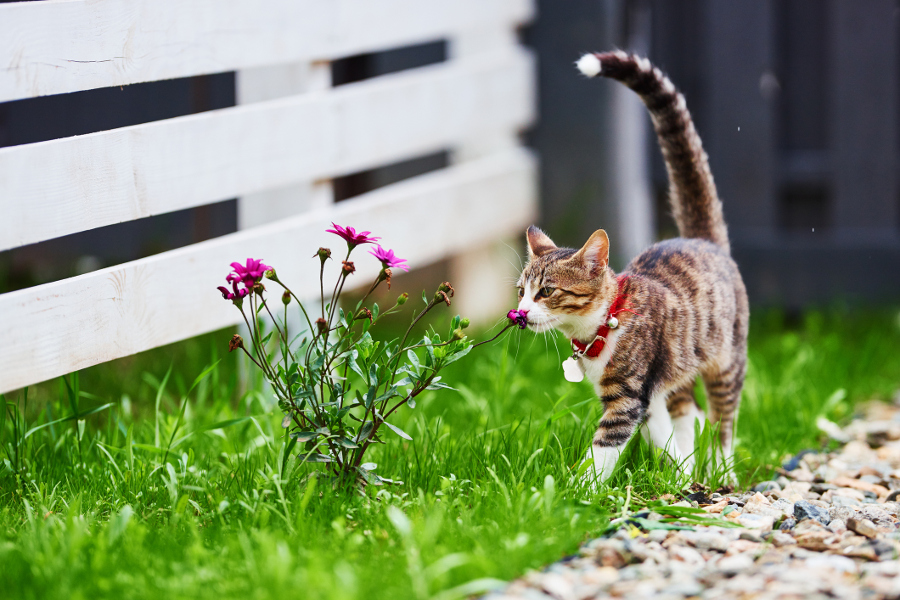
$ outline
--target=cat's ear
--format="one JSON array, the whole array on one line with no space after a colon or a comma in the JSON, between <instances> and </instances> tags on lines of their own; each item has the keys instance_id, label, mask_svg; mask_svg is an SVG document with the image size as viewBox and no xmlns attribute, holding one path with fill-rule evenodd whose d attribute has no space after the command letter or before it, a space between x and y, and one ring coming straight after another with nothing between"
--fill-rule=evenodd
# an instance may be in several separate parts
<instances>
[{"instance_id":1,"label":"cat's ear","mask_svg":"<svg viewBox=\"0 0 900 600\"><path fill-rule=\"evenodd\" d=\"M527 229L526 234L529 257L531 259L541 256L558 248L553 241L543 232L538 228L532 225Z\"/></svg>"},{"instance_id":2,"label":"cat's ear","mask_svg":"<svg viewBox=\"0 0 900 600\"><path fill-rule=\"evenodd\" d=\"M584 245L570 260L581 264L590 269L592 274L597 274L608 266L609 258L609 239L607 233L601 229L594 232L589 239Z\"/></svg>"}]
</instances>

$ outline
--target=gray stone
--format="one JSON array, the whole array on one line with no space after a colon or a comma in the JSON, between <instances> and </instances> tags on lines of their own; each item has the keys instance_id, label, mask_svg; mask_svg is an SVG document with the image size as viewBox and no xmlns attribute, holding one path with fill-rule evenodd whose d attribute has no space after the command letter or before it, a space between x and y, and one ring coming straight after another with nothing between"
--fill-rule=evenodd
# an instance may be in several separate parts
<instances>
[{"instance_id":1,"label":"gray stone","mask_svg":"<svg viewBox=\"0 0 900 600\"><path fill-rule=\"evenodd\" d=\"M858 500L854 498L848 496L836 495L832 495L832 505L838 507L855 507L862 506L862 503Z\"/></svg>"},{"instance_id":2,"label":"gray stone","mask_svg":"<svg viewBox=\"0 0 900 600\"><path fill-rule=\"evenodd\" d=\"M813 519L827 526L831 519L827 510L813 505L809 502L804 500L800 500L794 504L794 516L798 521L802 521L806 519Z\"/></svg>"},{"instance_id":3,"label":"gray stone","mask_svg":"<svg viewBox=\"0 0 900 600\"><path fill-rule=\"evenodd\" d=\"M834 519L828 524L827 528L831 531L837 534L841 534L847 531L847 525L843 520L839 519Z\"/></svg>"},{"instance_id":4,"label":"gray stone","mask_svg":"<svg viewBox=\"0 0 900 600\"><path fill-rule=\"evenodd\" d=\"M758 492L777 491L781 491L781 486L775 481L768 481L760 483L753 487L753 491Z\"/></svg>"},{"instance_id":5,"label":"gray stone","mask_svg":"<svg viewBox=\"0 0 900 600\"><path fill-rule=\"evenodd\" d=\"M779 528L782 532L791 531L797 524L797 520L793 518L785 518L782 522Z\"/></svg>"}]
</instances>

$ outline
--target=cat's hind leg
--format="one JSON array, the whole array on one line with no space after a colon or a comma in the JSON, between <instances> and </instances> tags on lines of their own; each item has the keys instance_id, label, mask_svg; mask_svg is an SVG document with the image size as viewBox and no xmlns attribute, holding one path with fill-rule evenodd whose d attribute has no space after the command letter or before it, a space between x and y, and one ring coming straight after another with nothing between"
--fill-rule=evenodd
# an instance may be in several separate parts
<instances>
[{"instance_id":1,"label":"cat's hind leg","mask_svg":"<svg viewBox=\"0 0 900 600\"><path fill-rule=\"evenodd\" d=\"M665 450L679 468L686 470L692 468L692 463L688 465L688 453L683 448L677 437L677 432L667 406L668 394L658 394L651 397L646 424L646 428L651 444Z\"/></svg>"},{"instance_id":2,"label":"cat's hind leg","mask_svg":"<svg viewBox=\"0 0 900 600\"><path fill-rule=\"evenodd\" d=\"M705 422L705 415L697 404L694 393L693 383L691 383L671 393L666 400L667 409L673 425L675 441L685 458L683 467L686 472L692 473L695 462L695 423L699 420L701 428Z\"/></svg>"},{"instance_id":3,"label":"cat's hind leg","mask_svg":"<svg viewBox=\"0 0 900 600\"><path fill-rule=\"evenodd\" d=\"M746 372L746 360L745 355L739 355L726 367L707 372L702 375L708 399L710 423L718 426L719 439L721 447L721 462L729 471L733 465L734 426Z\"/></svg>"}]
</instances>

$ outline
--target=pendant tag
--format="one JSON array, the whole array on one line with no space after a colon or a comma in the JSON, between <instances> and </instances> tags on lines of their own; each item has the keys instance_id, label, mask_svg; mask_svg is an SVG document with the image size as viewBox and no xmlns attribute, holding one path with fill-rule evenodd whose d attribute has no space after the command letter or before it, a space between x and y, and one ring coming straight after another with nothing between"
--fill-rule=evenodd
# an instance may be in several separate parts
<instances>
[{"instance_id":1,"label":"pendant tag","mask_svg":"<svg viewBox=\"0 0 900 600\"><path fill-rule=\"evenodd\" d=\"M581 382L584 378L584 373L580 361L572 357L569 357L562 363L565 379L570 382Z\"/></svg>"}]
</instances>

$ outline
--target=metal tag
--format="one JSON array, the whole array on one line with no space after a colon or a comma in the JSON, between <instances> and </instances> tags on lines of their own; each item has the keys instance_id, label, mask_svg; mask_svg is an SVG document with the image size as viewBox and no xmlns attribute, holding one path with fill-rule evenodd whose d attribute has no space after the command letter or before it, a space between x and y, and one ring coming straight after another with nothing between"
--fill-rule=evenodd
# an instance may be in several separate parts
<instances>
[{"instance_id":1,"label":"metal tag","mask_svg":"<svg viewBox=\"0 0 900 600\"><path fill-rule=\"evenodd\" d=\"M569 357L562 363L565 379L570 382L581 382L584 378L584 373L579 360L573 357Z\"/></svg>"}]
</instances>

